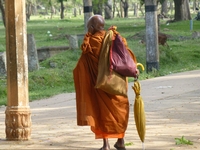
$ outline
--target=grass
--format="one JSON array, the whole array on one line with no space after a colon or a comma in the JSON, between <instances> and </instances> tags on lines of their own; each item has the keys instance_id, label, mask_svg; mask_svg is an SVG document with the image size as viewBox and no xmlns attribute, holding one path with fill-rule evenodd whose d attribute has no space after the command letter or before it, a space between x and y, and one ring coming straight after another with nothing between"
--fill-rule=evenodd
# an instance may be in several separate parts
<instances>
[{"instance_id":1,"label":"grass","mask_svg":"<svg viewBox=\"0 0 200 150\"><path fill-rule=\"evenodd\" d=\"M200 68L200 51L199 47L200 39L191 39L192 32L196 31L200 32L200 21L194 21L193 31L190 31L189 21L184 21L172 23L166 26L165 21L161 21L160 31L172 36L168 41L169 49L159 45L160 61L160 70L153 70L151 73L141 72L140 76L140 80L144 80L150 78L167 75L168 74L198 69ZM77 50L69 50L58 54L40 63L41 70L29 72L29 97L30 101L48 97L61 93L74 92L73 71L80 56L81 52L78 48ZM27 34L34 34L37 48L48 46L63 46L68 45L68 41L64 36L68 34L84 34L84 28L83 17L72 18L73 17L62 20L55 17L52 20L44 17L32 17L30 21L27 24ZM144 33L145 29L145 20L142 18L117 18L115 19L106 21L106 29L112 25L117 25L118 29L117 29L127 40L129 46L135 54L139 63L146 64L146 49L145 45L139 43L139 38L132 38L137 33ZM6 105L6 77L0 77L0 105ZM0 40L0 52L5 51L5 30L1 21L0 23L0 31L1 35ZM52 62L57 65L53 69L50 64ZM129 81L133 81L133 79L129 77ZM53 36L49 36L50 33Z\"/></svg>"},{"instance_id":2,"label":"grass","mask_svg":"<svg viewBox=\"0 0 200 150\"><path fill-rule=\"evenodd\" d=\"M40 67L42 67L43 68L38 71L37 71L29 73L29 90L34 92L30 92L30 100L38 99L43 98L61 93L68 92L74 92L74 87L72 75L73 68L74 68L80 55L80 51L73 51L69 50L71 51L66 51L59 54L45 61L41 62ZM52 63L56 64L56 68L52 68L50 67L50 63Z\"/></svg>"},{"instance_id":3,"label":"grass","mask_svg":"<svg viewBox=\"0 0 200 150\"><path fill-rule=\"evenodd\" d=\"M193 145L193 142L189 140L188 140L183 136L180 138L175 138L176 145L182 145L180 144L185 145Z\"/></svg>"}]
</instances>

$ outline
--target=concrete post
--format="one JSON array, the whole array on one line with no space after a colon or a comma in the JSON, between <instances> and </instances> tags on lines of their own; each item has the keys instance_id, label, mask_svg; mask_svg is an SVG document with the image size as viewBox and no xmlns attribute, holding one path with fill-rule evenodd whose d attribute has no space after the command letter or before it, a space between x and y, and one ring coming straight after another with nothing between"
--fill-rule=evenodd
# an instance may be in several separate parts
<instances>
[{"instance_id":1,"label":"concrete post","mask_svg":"<svg viewBox=\"0 0 200 150\"><path fill-rule=\"evenodd\" d=\"M6 140L26 140L30 139L31 131L31 122L29 102L28 95L28 69L27 44L26 21L25 0L9 0L5 1L6 19L6 45L7 67L7 105L5 113L6 115L5 120L6 130L5 128L6 136Z\"/></svg>"},{"instance_id":2,"label":"concrete post","mask_svg":"<svg viewBox=\"0 0 200 150\"><path fill-rule=\"evenodd\" d=\"M85 32L87 32L87 23L88 19L92 16L92 0L83 0L84 10L84 20L85 28Z\"/></svg>"},{"instance_id":3,"label":"concrete post","mask_svg":"<svg viewBox=\"0 0 200 150\"><path fill-rule=\"evenodd\" d=\"M147 72L152 71L153 68L158 70L159 68L159 57L158 40L158 33L157 16L157 4L156 6L157 0L145 0L145 9L146 33L146 64Z\"/></svg>"}]
</instances>

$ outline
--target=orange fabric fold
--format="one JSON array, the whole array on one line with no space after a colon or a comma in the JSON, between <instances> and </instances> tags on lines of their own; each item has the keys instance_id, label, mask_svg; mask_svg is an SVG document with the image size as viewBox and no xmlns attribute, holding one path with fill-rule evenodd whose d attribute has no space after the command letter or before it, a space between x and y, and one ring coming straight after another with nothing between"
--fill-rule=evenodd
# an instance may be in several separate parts
<instances>
[{"instance_id":1,"label":"orange fabric fold","mask_svg":"<svg viewBox=\"0 0 200 150\"><path fill-rule=\"evenodd\" d=\"M102 42L107 31L102 31L92 35L86 34L84 38L83 43L81 46L82 53L76 66L73 71L74 78L74 82L76 93L76 98L77 120L77 125L84 126L86 125L91 126L91 130L95 133L95 138L123 138L128 124L129 110L129 105L128 98L124 96L112 95L105 92L99 89L93 88L95 87L98 71L98 62L100 51L102 46Z\"/></svg>"}]
</instances>

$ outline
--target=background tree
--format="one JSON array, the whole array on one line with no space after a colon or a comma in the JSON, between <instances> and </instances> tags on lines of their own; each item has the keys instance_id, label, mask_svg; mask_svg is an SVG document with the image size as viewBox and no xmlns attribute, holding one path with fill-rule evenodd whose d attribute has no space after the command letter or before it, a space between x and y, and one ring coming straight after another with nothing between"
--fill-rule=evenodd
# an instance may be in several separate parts
<instances>
[{"instance_id":1,"label":"background tree","mask_svg":"<svg viewBox=\"0 0 200 150\"><path fill-rule=\"evenodd\" d=\"M72 3L74 4L72 4L74 8L73 9L73 14L75 18L77 15L77 8L76 8L78 4L79 6L79 2L77 0L73 0Z\"/></svg>"},{"instance_id":2,"label":"background tree","mask_svg":"<svg viewBox=\"0 0 200 150\"><path fill-rule=\"evenodd\" d=\"M174 20L174 21L189 20L191 19L191 17L189 5L189 0L174 0L175 9ZM161 4L166 0L159 0L157 1L161 3ZM143 4L144 4L144 0L140 0L140 3Z\"/></svg>"},{"instance_id":3,"label":"background tree","mask_svg":"<svg viewBox=\"0 0 200 150\"><path fill-rule=\"evenodd\" d=\"M164 0L162 3L161 8L161 13L162 15L166 15L168 12L168 7L167 3L168 5L168 0Z\"/></svg>"},{"instance_id":4,"label":"background tree","mask_svg":"<svg viewBox=\"0 0 200 150\"><path fill-rule=\"evenodd\" d=\"M122 15L123 13L121 11L122 5L121 0L113 0L113 10L112 8L113 12L112 10L113 15L112 15L114 19L115 16L116 11L117 12L117 16L120 17L124 16Z\"/></svg>"},{"instance_id":5,"label":"background tree","mask_svg":"<svg viewBox=\"0 0 200 150\"><path fill-rule=\"evenodd\" d=\"M52 0L48 0L48 4L50 8L51 16L51 20L56 11L54 5L53 1Z\"/></svg>"},{"instance_id":6,"label":"background tree","mask_svg":"<svg viewBox=\"0 0 200 150\"><path fill-rule=\"evenodd\" d=\"M92 3L93 9L93 13L96 14L103 15L103 10L104 12L104 18L107 19L111 19L113 18L112 9L113 1L111 0L93 0Z\"/></svg>"},{"instance_id":7,"label":"background tree","mask_svg":"<svg viewBox=\"0 0 200 150\"><path fill-rule=\"evenodd\" d=\"M60 4L60 18L63 19L64 19L64 12L65 8L64 5L64 1L68 1L66 0L58 0L58 1Z\"/></svg>"},{"instance_id":8,"label":"background tree","mask_svg":"<svg viewBox=\"0 0 200 150\"><path fill-rule=\"evenodd\" d=\"M133 15L136 17L138 17L138 3L133 3L133 7L135 7L133 9L134 11Z\"/></svg>"},{"instance_id":9,"label":"background tree","mask_svg":"<svg viewBox=\"0 0 200 150\"><path fill-rule=\"evenodd\" d=\"M189 20L191 19L191 16L189 6L189 1L187 0L174 0L175 8L175 10L174 21Z\"/></svg>"},{"instance_id":10,"label":"background tree","mask_svg":"<svg viewBox=\"0 0 200 150\"><path fill-rule=\"evenodd\" d=\"M115 11L116 5L116 0L113 0L113 13L112 11L113 15L112 15L114 19L115 15Z\"/></svg>"},{"instance_id":11,"label":"background tree","mask_svg":"<svg viewBox=\"0 0 200 150\"><path fill-rule=\"evenodd\" d=\"M105 15L105 19L112 19L113 17L112 11L112 7L113 3L112 0L108 0L103 4L105 4L104 9Z\"/></svg>"},{"instance_id":12,"label":"background tree","mask_svg":"<svg viewBox=\"0 0 200 150\"><path fill-rule=\"evenodd\" d=\"M128 16L128 12L129 4L128 0L121 0L121 1L123 5L122 6L124 10L124 18L127 18Z\"/></svg>"},{"instance_id":13,"label":"background tree","mask_svg":"<svg viewBox=\"0 0 200 150\"><path fill-rule=\"evenodd\" d=\"M37 2L34 0L26 0L26 20L29 21L30 19L30 17L32 13L32 6Z\"/></svg>"}]
</instances>

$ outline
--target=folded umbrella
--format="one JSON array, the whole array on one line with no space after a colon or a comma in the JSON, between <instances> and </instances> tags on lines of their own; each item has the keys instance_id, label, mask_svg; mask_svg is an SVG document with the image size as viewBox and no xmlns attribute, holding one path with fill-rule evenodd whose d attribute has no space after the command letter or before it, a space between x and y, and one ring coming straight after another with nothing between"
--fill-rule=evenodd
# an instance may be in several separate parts
<instances>
[{"instance_id":1,"label":"folded umbrella","mask_svg":"<svg viewBox=\"0 0 200 150\"><path fill-rule=\"evenodd\" d=\"M146 119L144 105L143 100L140 94L141 86L137 78L134 83L134 87L133 85L132 87L135 92L135 96L134 109L134 114L135 122L138 134L142 143L144 143L146 130ZM138 63L137 66L141 66L142 68L143 71L144 69L144 68L142 64Z\"/></svg>"},{"instance_id":2,"label":"folded umbrella","mask_svg":"<svg viewBox=\"0 0 200 150\"><path fill-rule=\"evenodd\" d=\"M141 141L144 142L145 138L146 126L146 118L145 113L143 100L140 94L140 84L137 79L137 81L134 82L134 86L131 87L134 89L135 93L136 97L135 95L134 110L134 114L135 122L137 130L139 136Z\"/></svg>"}]
</instances>

